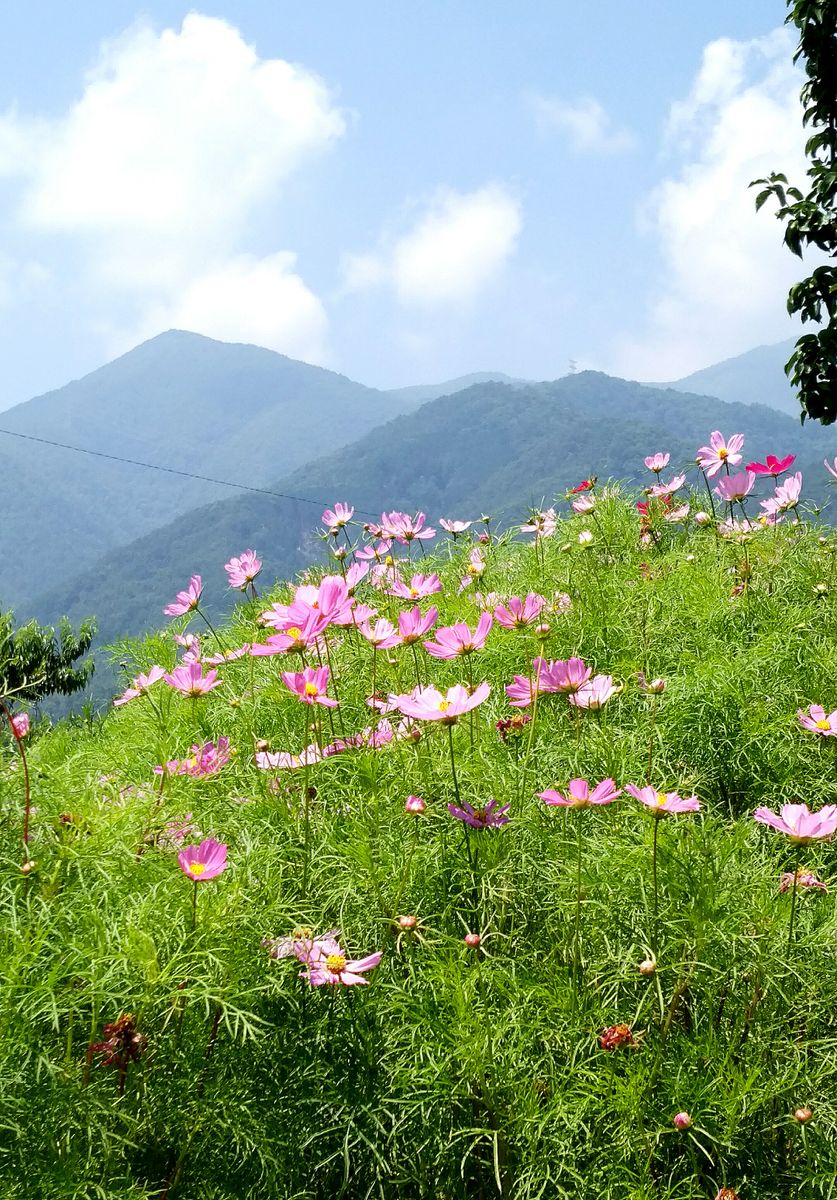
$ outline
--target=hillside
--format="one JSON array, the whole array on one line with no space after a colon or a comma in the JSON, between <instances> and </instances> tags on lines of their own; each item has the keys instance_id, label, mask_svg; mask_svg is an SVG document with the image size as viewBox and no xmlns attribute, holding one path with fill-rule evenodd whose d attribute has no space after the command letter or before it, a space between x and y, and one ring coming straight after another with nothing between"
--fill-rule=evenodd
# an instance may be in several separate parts
<instances>
[{"instance_id":1,"label":"hillside","mask_svg":"<svg viewBox=\"0 0 837 1200\"><path fill-rule=\"evenodd\" d=\"M81 379L0 414L1 429L214 477L260 485L276 479L308 460L313 450L334 449L415 402L391 397L336 374L255 346L228 344L183 331L167 331ZM0 472L20 519L4 522L0 531L0 603L20 608L37 592L56 585L88 567L109 550L128 543L192 507L229 494L229 488L64 450L0 434Z\"/></svg>"},{"instance_id":2,"label":"hillside","mask_svg":"<svg viewBox=\"0 0 837 1200\"><path fill-rule=\"evenodd\" d=\"M525 387L530 381L513 378L501 372L476 372L437 384L419 384L391 390L388 394L402 401L409 401L420 404L442 397L456 394L476 384L495 382L505 383L515 387Z\"/></svg>"},{"instance_id":3,"label":"hillside","mask_svg":"<svg viewBox=\"0 0 837 1200\"><path fill-rule=\"evenodd\" d=\"M245 494L196 509L128 546L107 554L93 567L34 599L30 612L49 623L65 612L75 620L92 613L98 617L100 645L162 624L161 608L194 572L204 575L208 605L216 610L227 601L223 564L229 555L252 545L263 555L266 579L292 576L320 552L313 533L326 504L345 499L374 518L385 505L425 511L433 522L441 515L470 518L485 512L512 521L596 471L602 476L635 481L644 455L661 448L672 452L672 468L692 464L695 449L713 428L745 433L748 453L758 457L796 447L808 497L825 498L827 478L821 458L837 454L837 432L806 425L762 406L728 405L711 398L666 392L587 371L558 381L517 389L497 382L475 385L460 394L454 407L444 397L382 426L352 444L285 477L272 489L302 500ZM106 694L111 679L101 670L94 686L98 700Z\"/></svg>"},{"instance_id":4,"label":"hillside","mask_svg":"<svg viewBox=\"0 0 837 1200\"><path fill-rule=\"evenodd\" d=\"M739 402L747 404L763 404L798 418L800 410L796 396L784 373L784 366L795 344L795 338L780 343L758 347L745 353L704 368L675 382L656 386L694 394L710 395L729 402Z\"/></svg>"}]
</instances>

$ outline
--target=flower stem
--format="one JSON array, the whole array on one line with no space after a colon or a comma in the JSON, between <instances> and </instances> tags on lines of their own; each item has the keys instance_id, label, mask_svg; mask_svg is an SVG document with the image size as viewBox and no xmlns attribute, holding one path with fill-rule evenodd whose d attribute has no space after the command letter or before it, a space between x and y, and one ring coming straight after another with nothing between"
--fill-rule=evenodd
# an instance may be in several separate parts
<instances>
[{"instance_id":1,"label":"flower stem","mask_svg":"<svg viewBox=\"0 0 837 1200\"><path fill-rule=\"evenodd\" d=\"M793 944L797 903L799 860L799 854L797 854L794 866L791 908L789 926L788 946L789 951Z\"/></svg>"},{"instance_id":2,"label":"flower stem","mask_svg":"<svg viewBox=\"0 0 837 1200\"><path fill-rule=\"evenodd\" d=\"M22 739L17 736L13 722L12 714L4 702L0 700L0 707L8 722L11 732L19 751L21 757L24 775L24 810L23 839L24 847L28 857L30 807L30 789L28 765Z\"/></svg>"},{"instance_id":3,"label":"flower stem","mask_svg":"<svg viewBox=\"0 0 837 1200\"><path fill-rule=\"evenodd\" d=\"M448 724L449 743L452 777L457 805L460 805L460 795L456 769L453 736L453 724Z\"/></svg>"},{"instance_id":4,"label":"flower stem","mask_svg":"<svg viewBox=\"0 0 837 1200\"><path fill-rule=\"evenodd\" d=\"M191 918L191 933L194 934L196 927L196 907L197 901L198 881L193 879L192 909Z\"/></svg>"},{"instance_id":5,"label":"flower stem","mask_svg":"<svg viewBox=\"0 0 837 1200\"><path fill-rule=\"evenodd\" d=\"M581 810L576 813L577 837L577 862L576 883L577 887L575 921L573 945L574 971L577 983L580 976L581 968L581 956L580 931L581 927L582 869L582 821Z\"/></svg>"},{"instance_id":6,"label":"flower stem","mask_svg":"<svg viewBox=\"0 0 837 1200\"><path fill-rule=\"evenodd\" d=\"M655 816L653 830L652 861L653 893L653 932L652 949L656 956L658 937L658 882L657 859L658 837L660 819Z\"/></svg>"}]
</instances>

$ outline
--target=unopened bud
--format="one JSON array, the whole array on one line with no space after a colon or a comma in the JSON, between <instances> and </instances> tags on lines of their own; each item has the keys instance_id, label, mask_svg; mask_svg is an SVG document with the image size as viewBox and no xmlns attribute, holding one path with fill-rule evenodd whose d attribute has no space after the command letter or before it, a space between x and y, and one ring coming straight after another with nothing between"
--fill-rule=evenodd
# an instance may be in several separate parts
<instances>
[{"instance_id":1,"label":"unopened bud","mask_svg":"<svg viewBox=\"0 0 837 1200\"><path fill-rule=\"evenodd\" d=\"M673 1118L673 1125L679 1130L685 1130L691 1127L692 1123L692 1120L688 1112L683 1111L676 1114Z\"/></svg>"},{"instance_id":2,"label":"unopened bud","mask_svg":"<svg viewBox=\"0 0 837 1200\"><path fill-rule=\"evenodd\" d=\"M257 739L255 743L255 750L258 752L266 752L269 748L269 742L264 739Z\"/></svg>"},{"instance_id":3,"label":"unopened bud","mask_svg":"<svg viewBox=\"0 0 837 1200\"><path fill-rule=\"evenodd\" d=\"M417 917L414 915L403 915L398 917L398 924L401 930L407 931L411 931L415 929L417 925Z\"/></svg>"},{"instance_id":4,"label":"unopened bud","mask_svg":"<svg viewBox=\"0 0 837 1200\"><path fill-rule=\"evenodd\" d=\"M425 813L426 809L426 803L423 798L415 795L409 795L405 802L405 812L409 814L421 815Z\"/></svg>"},{"instance_id":5,"label":"unopened bud","mask_svg":"<svg viewBox=\"0 0 837 1200\"><path fill-rule=\"evenodd\" d=\"M544 622L535 627L535 635L540 639L545 639L550 635L551 631L549 624Z\"/></svg>"},{"instance_id":6,"label":"unopened bud","mask_svg":"<svg viewBox=\"0 0 837 1200\"><path fill-rule=\"evenodd\" d=\"M793 1114L796 1121L802 1124L806 1124L812 1119L813 1115L812 1110L808 1108L802 1107L796 1109Z\"/></svg>"},{"instance_id":7,"label":"unopened bud","mask_svg":"<svg viewBox=\"0 0 837 1200\"><path fill-rule=\"evenodd\" d=\"M481 938L479 934L475 933L467 933L464 938L464 944L469 948L474 949L479 947L481 942Z\"/></svg>"},{"instance_id":8,"label":"unopened bud","mask_svg":"<svg viewBox=\"0 0 837 1200\"><path fill-rule=\"evenodd\" d=\"M30 859L23 863L20 868L21 873L25 876L27 876L33 872L36 868L36 862Z\"/></svg>"},{"instance_id":9,"label":"unopened bud","mask_svg":"<svg viewBox=\"0 0 837 1200\"><path fill-rule=\"evenodd\" d=\"M657 968L656 961L652 958L647 958L640 963L638 967L640 974L644 977L649 977L653 976Z\"/></svg>"}]
</instances>

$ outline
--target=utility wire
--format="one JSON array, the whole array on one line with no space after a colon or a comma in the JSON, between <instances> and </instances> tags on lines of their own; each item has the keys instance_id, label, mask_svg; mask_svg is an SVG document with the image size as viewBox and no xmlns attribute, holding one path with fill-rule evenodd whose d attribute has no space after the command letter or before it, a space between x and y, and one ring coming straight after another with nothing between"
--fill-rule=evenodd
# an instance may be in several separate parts
<instances>
[{"instance_id":1,"label":"utility wire","mask_svg":"<svg viewBox=\"0 0 837 1200\"><path fill-rule=\"evenodd\" d=\"M141 467L232 488L319 506L330 507L332 502L319 500L273 491L268 489L212 477L93 450L18 432L0 428L1 434L118 462ZM356 509L361 515L373 516L377 515L366 510Z\"/></svg>"}]
</instances>

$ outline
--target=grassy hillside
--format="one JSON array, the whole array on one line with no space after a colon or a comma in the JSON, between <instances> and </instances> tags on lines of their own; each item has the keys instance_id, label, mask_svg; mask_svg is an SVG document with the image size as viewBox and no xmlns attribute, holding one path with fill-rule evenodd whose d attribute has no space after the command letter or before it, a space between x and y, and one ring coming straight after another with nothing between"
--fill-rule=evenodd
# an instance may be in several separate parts
<instances>
[{"instance_id":1,"label":"grassy hillside","mask_svg":"<svg viewBox=\"0 0 837 1200\"><path fill-rule=\"evenodd\" d=\"M831 1196L837 1171L834 936L834 847L826 836L837 823L832 724L803 728L796 710L836 709L835 533L804 519L734 531L670 523L654 504L642 527L631 495L598 486L591 514L564 513L552 535L536 543L480 543L486 569L478 583L459 590L474 542L443 543L420 562L443 586L420 604L438 608L438 626L477 622L476 589L498 601L539 592L547 606L523 628L484 627L473 652L446 661L409 644L376 651L353 625L330 625L306 654L228 661L208 695L188 700L162 681L100 722L73 721L23 740L31 787L30 842L22 848L25 790L18 750L7 738L2 757L0 1080L5 1093L0 1188L4 1197L247 1200L265 1197L565 1200L780 1200ZM257 613L293 592L281 586L255 603L242 601L216 638L188 613L130 652L129 673L175 664L174 631L202 632L202 655L266 637ZM752 819L754 809L803 802L822 814L814 836L801 842ZM575 655L612 688L598 710L553 690ZM401 713L413 712L417 684L463 692L427 698L426 720L376 715L367 698L392 694ZM338 708L303 703L279 676L322 661L333 669L302 695L339 700ZM611 803L572 808L548 804L584 781L621 793ZM414 604L380 592L366 576L355 595L394 621ZM542 425L547 445L518 487L525 496L561 450ZM542 688L527 707L511 707L506 689L519 676L515 694L540 677ZM397 576L408 580L421 553L398 548ZM254 528L220 550L218 561L259 539ZM443 438L425 475L443 471L450 444ZM498 474L502 466L476 438L473 453ZM307 766L272 757L312 746ZM642 454L674 444L658 428ZM462 429L460 450L491 416ZM521 423L537 399L515 396ZM176 567L179 586L195 564L187 555ZM309 615L330 613L323 589ZM418 482L404 475L393 505ZM651 786L650 808L629 791ZM473 708L446 726L462 698ZM534 656L559 664L535 675Z\"/></svg>"},{"instance_id":2,"label":"grassy hillside","mask_svg":"<svg viewBox=\"0 0 837 1200\"><path fill-rule=\"evenodd\" d=\"M226 344L191 333L170 330L80 380L0 414L0 428L201 475L259 485L281 476L310 458L312 445L329 450L348 442L393 413L413 406L410 398L396 399L335 374L254 346ZM129 542L192 507L230 494L227 488L65 450L0 434L0 469L19 518L0 528L0 601L16 608L38 593L90 566L106 551Z\"/></svg>"},{"instance_id":3,"label":"grassy hillside","mask_svg":"<svg viewBox=\"0 0 837 1200\"><path fill-rule=\"evenodd\" d=\"M709 398L659 391L591 372L521 389L495 383L479 384L459 394L454 403L444 397L368 433L350 446L307 465L274 485L274 490L317 501L310 503L251 494L240 495L193 511L123 549L112 552L82 574L36 598L26 611L49 622L66 613L75 621L94 613L100 625L99 645L154 627L173 588L181 586L184 571L205 576L209 607L216 611L225 601L222 565L228 555L253 544L262 553L268 578L289 577L319 553L313 533L325 504L347 496L371 519L386 505L425 510L433 520L456 511L472 517L486 511L501 520L564 490L598 470L603 478L636 479L647 446L663 446L672 452L672 466L694 469L694 448L712 427L745 432L756 457L792 445L797 447L809 495L822 500L828 478L821 464L825 454L837 455L837 433L808 424L803 430L791 419L761 406L727 405ZM101 701L112 684L107 671L100 670L92 693Z\"/></svg>"}]
</instances>

